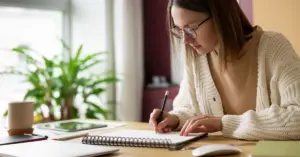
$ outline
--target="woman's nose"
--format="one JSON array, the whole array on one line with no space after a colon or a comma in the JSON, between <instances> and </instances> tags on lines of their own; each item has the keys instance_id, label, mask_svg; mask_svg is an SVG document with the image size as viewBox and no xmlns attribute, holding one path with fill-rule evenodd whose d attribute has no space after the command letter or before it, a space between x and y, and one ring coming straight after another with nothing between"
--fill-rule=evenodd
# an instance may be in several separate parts
<instances>
[{"instance_id":1,"label":"woman's nose","mask_svg":"<svg viewBox=\"0 0 300 157\"><path fill-rule=\"evenodd\" d=\"M184 44L189 44L194 41L194 38L186 33L185 31L183 34L183 38Z\"/></svg>"}]
</instances>

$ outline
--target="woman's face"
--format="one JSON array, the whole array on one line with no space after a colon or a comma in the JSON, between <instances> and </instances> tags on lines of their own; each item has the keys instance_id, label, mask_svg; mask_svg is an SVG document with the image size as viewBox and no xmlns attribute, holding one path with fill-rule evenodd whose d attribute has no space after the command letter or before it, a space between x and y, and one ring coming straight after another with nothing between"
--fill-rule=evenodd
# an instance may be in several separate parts
<instances>
[{"instance_id":1,"label":"woman's face","mask_svg":"<svg viewBox=\"0 0 300 157\"><path fill-rule=\"evenodd\" d=\"M199 12L197 12L185 9L175 6L173 6L171 10L171 14L174 22L174 29L178 30L182 35L182 40L183 40L185 44L190 45L197 53L202 54L206 54L214 50L217 44L217 39L214 27L211 19L207 14ZM195 32L193 36L188 33L191 32L193 31ZM184 28L187 31L183 31Z\"/></svg>"}]
</instances>

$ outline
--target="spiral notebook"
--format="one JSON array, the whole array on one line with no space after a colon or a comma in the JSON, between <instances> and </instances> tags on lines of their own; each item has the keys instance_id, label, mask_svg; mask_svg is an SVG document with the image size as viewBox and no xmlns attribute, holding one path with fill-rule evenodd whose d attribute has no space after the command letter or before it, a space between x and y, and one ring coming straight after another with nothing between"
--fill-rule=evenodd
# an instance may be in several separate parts
<instances>
[{"instance_id":1,"label":"spiral notebook","mask_svg":"<svg viewBox=\"0 0 300 157\"><path fill-rule=\"evenodd\" d=\"M207 133L203 133L191 134L188 136L181 136L180 137L179 132L159 133L155 133L154 131L150 130L120 130L122 131L111 132L113 133L104 134L100 136L92 135L85 136L82 140L82 144L101 145L115 146L136 147L140 147L163 148L171 148L175 149L181 147L190 141L203 137L207 135Z\"/></svg>"}]
</instances>

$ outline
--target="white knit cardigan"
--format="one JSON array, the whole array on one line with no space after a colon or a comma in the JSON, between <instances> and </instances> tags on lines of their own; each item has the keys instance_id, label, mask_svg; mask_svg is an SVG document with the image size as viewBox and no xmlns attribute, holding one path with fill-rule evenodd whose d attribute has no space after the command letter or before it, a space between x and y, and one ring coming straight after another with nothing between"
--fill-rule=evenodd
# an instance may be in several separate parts
<instances>
[{"instance_id":1,"label":"white knit cardigan","mask_svg":"<svg viewBox=\"0 0 300 157\"><path fill-rule=\"evenodd\" d=\"M240 115L224 115L221 99L211 75L206 55L198 56L195 58L190 68L186 68L184 77L181 83L179 93L176 97L173 104L173 110L169 113L176 115L180 120L178 128L180 129L186 120L197 115L210 115L222 117L222 134L227 137L250 140L264 140L271 139L275 140L294 139L300 139L300 60L298 56L295 52L290 42L281 34L274 32L264 32L261 37L258 49L258 75L257 86L256 107L255 111L250 110ZM188 83L189 76L193 77L192 83ZM188 76L187 71L191 71L192 75Z\"/></svg>"}]
</instances>

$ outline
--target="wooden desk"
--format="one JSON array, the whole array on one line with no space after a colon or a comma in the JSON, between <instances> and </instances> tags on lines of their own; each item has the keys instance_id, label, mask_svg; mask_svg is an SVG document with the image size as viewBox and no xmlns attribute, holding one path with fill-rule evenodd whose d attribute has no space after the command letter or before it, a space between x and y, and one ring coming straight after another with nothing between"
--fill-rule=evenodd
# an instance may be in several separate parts
<instances>
[{"instance_id":1,"label":"wooden desk","mask_svg":"<svg viewBox=\"0 0 300 157\"><path fill-rule=\"evenodd\" d=\"M120 151L114 154L104 156L107 157L166 157L170 156L175 157L187 157L192 156L192 150L174 151L169 151L168 149L158 148L149 148L129 147L119 147ZM220 133L213 133L215 134L211 134L207 137L187 145L188 146L198 147L205 144L237 144L252 143L249 141L237 140L223 137ZM126 125L122 127L120 127L114 130L125 129L137 129L148 130L152 128L146 123L139 123L131 122ZM237 146L244 151L243 152L243 153L237 155L227 156L225 157L248 157L250 153L251 153L256 142L252 142L253 144L254 145ZM70 141L75 142L81 142L82 137L77 139L70 140ZM96 132L92 132L91 135L98 135L100 134ZM108 130L104 132L111 132L111 130ZM104 133L103 131L100 133Z\"/></svg>"}]
</instances>

